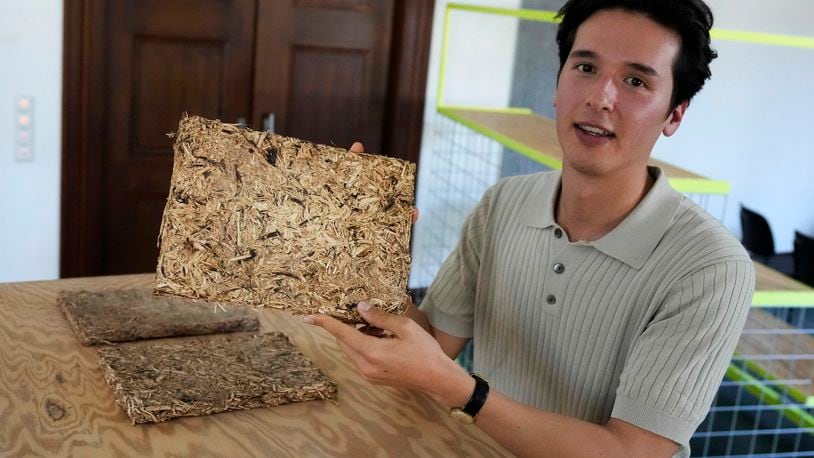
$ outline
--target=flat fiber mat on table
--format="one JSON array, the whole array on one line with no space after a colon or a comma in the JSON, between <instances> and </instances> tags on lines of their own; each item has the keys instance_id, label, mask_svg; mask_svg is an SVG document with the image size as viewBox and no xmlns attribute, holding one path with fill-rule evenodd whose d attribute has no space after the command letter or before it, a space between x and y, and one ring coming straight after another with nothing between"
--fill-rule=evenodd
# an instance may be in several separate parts
<instances>
[{"instance_id":1,"label":"flat fiber mat on table","mask_svg":"<svg viewBox=\"0 0 814 458\"><path fill-rule=\"evenodd\" d=\"M186 299L154 296L149 288L120 290L61 292L57 301L80 342L86 346L112 342L121 342L164 337L198 335L242 331L256 331L259 327L259 320L255 314L246 310L226 310L216 304Z\"/></svg>"},{"instance_id":2,"label":"flat fiber mat on table","mask_svg":"<svg viewBox=\"0 0 814 458\"><path fill-rule=\"evenodd\" d=\"M335 398L337 391L336 384L326 376L291 343L286 335L279 333L262 334L242 334L204 338L191 338L173 342L124 344L99 348L102 356L100 363L107 383L113 390L117 403L124 408L134 424L166 421L177 417L206 415L225 411L282 405L293 402Z\"/></svg>"},{"instance_id":3,"label":"flat fiber mat on table","mask_svg":"<svg viewBox=\"0 0 814 458\"><path fill-rule=\"evenodd\" d=\"M174 146L174 168L161 228L155 293L279 308L298 314L325 313L353 323L362 321L354 307L363 300L393 313L404 313L409 300L406 290L410 262L409 245L414 189L415 164L383 156L357 153L195 117L185 117L180 123Z\"/></svg>"}]
</instances>

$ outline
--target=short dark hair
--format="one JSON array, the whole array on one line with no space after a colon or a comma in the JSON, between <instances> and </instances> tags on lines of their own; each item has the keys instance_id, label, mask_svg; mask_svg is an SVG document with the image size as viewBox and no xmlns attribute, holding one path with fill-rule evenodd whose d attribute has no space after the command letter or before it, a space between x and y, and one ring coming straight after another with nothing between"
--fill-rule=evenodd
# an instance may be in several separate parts
<instances>
[{"instance_id":1,"label":"short dark hair","mask_svg":"<svg viewBox=\"0 0 814 458\"><path fill-rule=\"evenodd\" d=\"M670 112L683 101L689 102L701 89L711 74L709 66L710 62L717 57L717 52L711 48L709 31L713 23L713 14L707 5L701 0L569 0L559 11L557 16L561 19L556 38L559 49L560 68L558 74L558 78L571 51L579 26L590 17L599 11L617 9L643 15L677 34L681 40L679 53L673 65L673 89L670 106Z\"/></svg>"}]
</instances>

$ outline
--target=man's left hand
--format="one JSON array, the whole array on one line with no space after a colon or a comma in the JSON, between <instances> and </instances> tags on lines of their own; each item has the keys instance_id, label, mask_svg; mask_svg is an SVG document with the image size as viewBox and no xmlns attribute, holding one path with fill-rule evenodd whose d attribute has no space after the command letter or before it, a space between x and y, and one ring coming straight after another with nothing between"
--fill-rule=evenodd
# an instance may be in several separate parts
<instances>
[{"instance_id":1,"label":"man's left hand","mask_svg":"<svg viewBox=\"0 0 814 458\"><path fill-rule=\"evenodd\" d=\"M359 372L372 383L412 389L426 393L443 405L456 406L465 404L474 389L474 380L459 366L444 353L436 340L419 325L409 318L390 314L362 302L357 307L361 316L371 325L389 332L390 337L380 338L364 334L355 328L326 315L310 315L304 318L305 323L320 326L335 337L339 346Z\"/></svg>"}]
</instances>

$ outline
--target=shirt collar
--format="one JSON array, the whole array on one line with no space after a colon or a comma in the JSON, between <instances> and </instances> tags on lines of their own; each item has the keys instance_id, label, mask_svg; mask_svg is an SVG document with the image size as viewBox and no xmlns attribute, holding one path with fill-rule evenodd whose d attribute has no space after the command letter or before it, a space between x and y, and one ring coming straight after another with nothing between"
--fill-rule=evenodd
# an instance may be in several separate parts
<instances>
[{"instance_id":1,"label":"shirt collar","mask_svg":"<svg viewBox=\"0 0 814 458\"><path fill-rule=\"evenodd\" d=\"M614 229L592 244L599 250L637 269L641 268L650 256L672 222L684 197L670 186L668 179L661 169L654 167L648 167L648 171L655 179L655 183L646 195L626 218Z\"/></svg>"},{"instance_id":2,"label":"shirt collar","mask_svg":"<svg viewBox=\"0 0 814 458\"><path fill-rule=\"evenodd\" d=\"M555 221L554 216L557 198L561 187L561 170L555 170L550 172L544 172L540 174L544 179L537 180L526 200L525 207L523 212L526 224L533 227L546 228L554 225Z\"/></svg>"},{"instance_id":3,"label":"shirt collar","mask_svg":"<svg viewBox=\"0 0 814 458\"><path fill-rule=\"evenodd\" d=\"M657 167L648 166L648 171L655 179L655 183L645 196L628 216L615 228L600 239L586 244L637 269L641 268L652 253L671 223L680 205L683 196L671 187L665 174ZM561 186L561 172L556 170L548 180L539 180L533 189L526 205L526 224L535 227L546 228L556 224L554 217L557 196Z\"/></svg>"}]
</instances>

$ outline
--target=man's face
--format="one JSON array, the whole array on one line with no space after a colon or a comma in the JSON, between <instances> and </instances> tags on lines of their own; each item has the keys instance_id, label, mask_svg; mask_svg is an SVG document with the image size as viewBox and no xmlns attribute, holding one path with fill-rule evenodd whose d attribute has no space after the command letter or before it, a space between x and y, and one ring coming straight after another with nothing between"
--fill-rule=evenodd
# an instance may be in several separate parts
<instances>
[{"instance_id":1,"label":"man's face","mask_svg":"<svg viewBox=\"0 0 814 458\"><path fill-rule=\"evenodd\" d=\"M645 16L618 10L603 10L591 16L578 28L572 49L562 69L555 98L558 138L564 153L563 166L591 176L613 176L619 173L636 173L644 168L652 148L661 133L670 136L678 129L687 103L683 103L668 114L673 85L672 66L680 47L680 37Z\"/></svg>"}]
</instances>

